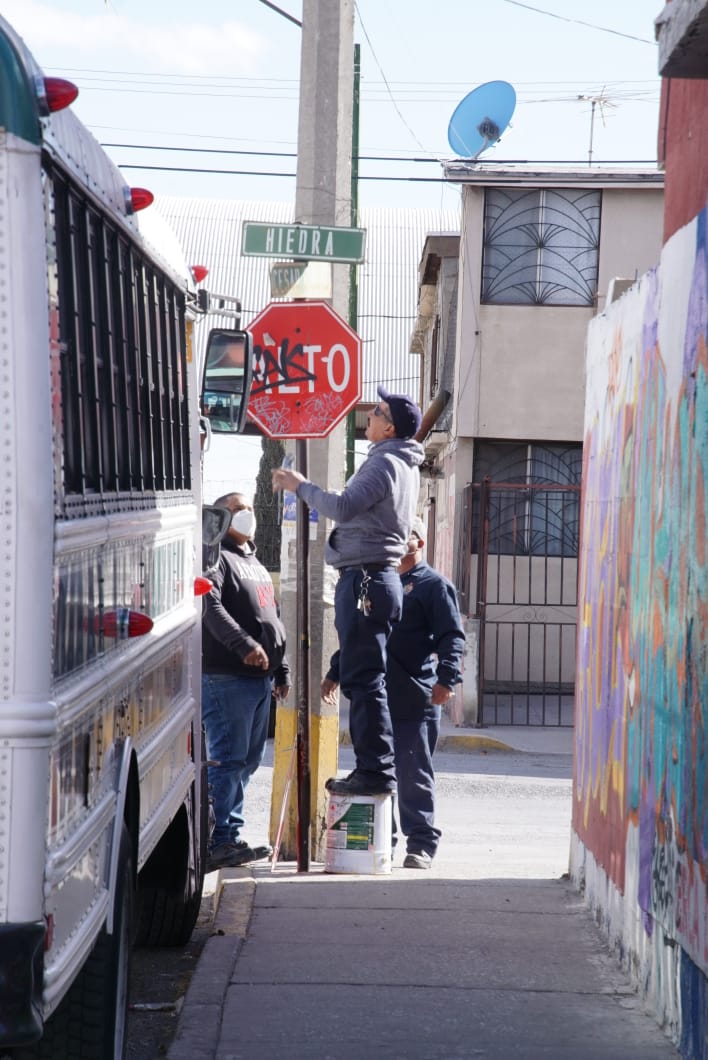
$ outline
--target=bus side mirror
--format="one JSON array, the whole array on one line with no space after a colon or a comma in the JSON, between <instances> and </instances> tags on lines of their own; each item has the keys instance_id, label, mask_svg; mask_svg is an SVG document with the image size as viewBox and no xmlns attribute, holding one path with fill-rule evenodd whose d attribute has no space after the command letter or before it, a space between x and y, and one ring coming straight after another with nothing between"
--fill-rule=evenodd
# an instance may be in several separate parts
<instances>
[{"instance_id":1,"label":"bus side mirror","mask_svg":"<svg viewBox=\"0 0 708 1060\"><path fill-rule=\"evenodd\" d=\"M202 415L208 418L213 433L242 433L245 425L252 378L252 339L247 331L216 328L211 330L208 337L201 396Z\"/></svg>"}]
</instances>

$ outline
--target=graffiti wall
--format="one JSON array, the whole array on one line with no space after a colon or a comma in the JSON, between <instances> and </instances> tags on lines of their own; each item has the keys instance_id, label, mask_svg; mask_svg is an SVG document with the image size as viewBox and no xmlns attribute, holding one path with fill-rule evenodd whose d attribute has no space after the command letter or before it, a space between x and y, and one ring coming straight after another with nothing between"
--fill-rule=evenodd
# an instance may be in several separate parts
<instances>
[{"instance_id":1,"label":"graffiti wall","mask_svg":"<svg viewBox=\"0 0 708 1060\"><path fill-rule=\"evenodd\" d=\"M588 338L584 457L584 494L579 599L572 869L644 989L684 1042L706 1033L706 978L708 965L708 559L706 554L708 463L708 261L706 249L706 210L665 244L660 264L591 324Z\"/></svg>"}]
</instances>

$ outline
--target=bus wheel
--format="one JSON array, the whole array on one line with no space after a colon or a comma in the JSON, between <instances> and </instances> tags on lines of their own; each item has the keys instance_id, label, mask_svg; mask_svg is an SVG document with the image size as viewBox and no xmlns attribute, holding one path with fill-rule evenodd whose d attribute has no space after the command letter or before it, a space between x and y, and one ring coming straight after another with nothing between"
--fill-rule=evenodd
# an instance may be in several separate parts
<instances>
[{"instance_id":1,"label":"bus wheel","mask_svg":"<svg viewBox=\"0 0 708 1060\"><path fill-rule=\"evenodd\" d=\"M208 826L208 802L204 796L201 802L202 812L199 824L199 860L189 858L189 836L186 824L186 814L177 816L151 856L138 881L138 912L135 945L150 947L181 947L189 941L199 915L203 890ZM190 813L194 815L195 792L193 787L190 796ZM202 779L206 793L205 775Z\"/></svg>"},{"instance_id":2,"label":"bus wheel","mask_svg":"<svg viewBox=\"0 0 708 1060\"><path fill-rule=\"evenodd\" d=\"M123 1060L126 1051L128 998L133 906L133 879L132 850L128 829L123 822L120 841L119 861L115 895L114 930L109 936L104 925L85 964L58 1008L45 1025L43 1037L31 1051L22 1050L17 1056L31 1060L55 1060L60 1057L70 1060Z\"/></svg>"}]
</instances>

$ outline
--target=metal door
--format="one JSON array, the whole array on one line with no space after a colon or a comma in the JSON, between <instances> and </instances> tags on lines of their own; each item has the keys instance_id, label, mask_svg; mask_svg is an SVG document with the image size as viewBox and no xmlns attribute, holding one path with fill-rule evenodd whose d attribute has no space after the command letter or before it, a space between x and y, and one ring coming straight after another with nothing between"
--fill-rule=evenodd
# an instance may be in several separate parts
<instances>
[{"instance_id":1,"label":"metal door","mask_svg":"<svg viewBox=\"0 0 708 1060\"><path fill-rule=\"evenodd\" d=\"M480 725L572 726L573 720L577 596L577 577L580 486L503 483L486 479L469 487L471 507L471 551L470 588L476 586L476 616L479 620L478 716Z\"/></svg>"}]
</instances>

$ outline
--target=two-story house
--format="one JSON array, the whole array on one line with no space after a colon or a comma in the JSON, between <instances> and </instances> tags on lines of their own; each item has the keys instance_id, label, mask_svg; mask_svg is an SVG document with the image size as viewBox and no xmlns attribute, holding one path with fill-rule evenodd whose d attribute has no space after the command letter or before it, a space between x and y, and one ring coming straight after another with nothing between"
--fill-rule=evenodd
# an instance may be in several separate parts
<instances>
[{"instance_id":1,"label":"two-story house","mask_svg":"<svg viewBox=\"0 0 708 1060\"><path fill-rule=\"evenodd\" d=\"M450 393L449 401L426 443L424 506L428 509L429 558L456 583L468 625L468 655L464 687L454 709L454 721L469 725L572 725L573 715L579 525L583 427L585 342L589 320L657 260L662 238L663 176L658 170L588 168L562 171L456 160L446 164L446 179L462 185L461 236L429 235L419 269L419 311L410 349L421 356L421 401L424 406L438 392Z\"/></svg>"}]
</instances>

